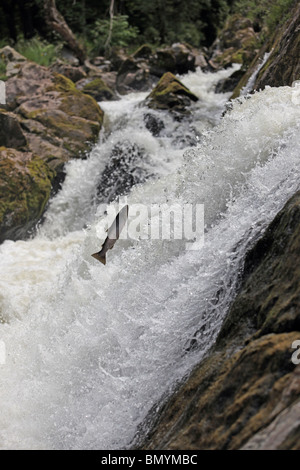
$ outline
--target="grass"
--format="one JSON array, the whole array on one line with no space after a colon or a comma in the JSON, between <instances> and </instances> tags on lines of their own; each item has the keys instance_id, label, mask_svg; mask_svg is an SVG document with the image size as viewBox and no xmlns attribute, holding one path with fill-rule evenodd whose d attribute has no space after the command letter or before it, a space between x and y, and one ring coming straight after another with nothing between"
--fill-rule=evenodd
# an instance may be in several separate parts
<instances>
[{"instance_id":1,"label":"grass","mask_svg":"<svg viewBox=\"0 0 300 470\"><path fill-rule=\"evenodd\" d=\"M51 65L57 58L61 50L62 46L61 44L52 44L45 41L36 36L30 40L26 40L22 38L18 40L14 47L18 52L28 59L41 65L46 67Z\"/></svg>"}]
</instances>

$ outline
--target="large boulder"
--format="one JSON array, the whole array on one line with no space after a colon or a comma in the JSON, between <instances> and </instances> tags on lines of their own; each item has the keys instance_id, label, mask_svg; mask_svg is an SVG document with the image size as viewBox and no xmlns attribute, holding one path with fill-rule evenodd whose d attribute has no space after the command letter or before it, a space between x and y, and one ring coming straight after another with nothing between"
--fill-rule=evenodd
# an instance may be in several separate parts
<instances>
[{"instance_id":1,"label":"large boulder","mask_svg":"<svg viewBox=\"0 0 300 470\"><path fill-rule=\"evenodd\" d=\"M50 72L45 68L30 62L25 62L21 67L18 75L11 78L6 82L7 102L7 108L14 112L22 127L30 150L42 156L45 161L50 162L52 168L60 171L64 163L71 158L83 156L92 143L96 141L103 122L103 112L94 99L78 90L73 82L62 75Z\"/></svg>"},{"instance_id":2,"label":"large boulder","mask_svg":"<svg viewBox=\"0 0 300 470\"><path fill-rule=\"evenodd\" d=\"M4 147L0 147L0 239L1 243L5 238L14 239L26 236L27 232L31 229L38 220L42 214L51 192L51 181L53 177L53 173L45 161L39 157L29 152L21 152L14 149L8 149Z\"/></svg>"},{"instance_id":3,"label":"large boulder","mask_svg":"<svg viewBox=\"0 0 300 470\"><path fill-rule=\"evenodd\" d=\"M161 413L148 436L140 445L143 449L187 449L191 450L252 449L300 449L299 434L300 406L300 366L293 359L295 345L300 343L300 192L298 192L277 215L257 244L250 250L246 258L243 276L239 292L232 305L210 354L197 366L186 381L164 405Z\"/></svg>"},{"instance_id":4,"label":"large boulder","mask_svg":"<svg viewBox=\"0 0 300 470\"><path fill-rule=\"evenodd\" d=\"M0 52L10 73L6 85L6 103L0 113L0 142L2 157L3 182L2 186L3 198L0 222L1 241L6 237L14 239L24 235L41 214L50 194L51 187L58 187L64 175L64 164L72 158L84 157L92 144L97 141L103 120L103 112L93 97L88 95L77 89L74 83L66 77L25 59L9 47L5 47ZM23 195L15 197L14 192L17 187Z\"/></svg>"},{"instance_id":5,"label":"large boulder","mask_svg":"<svg viewBox=\"0 0 300 470\"><path fill-rule=\"evenodd\" d=\"M150 109L167 110L182 114L188 114L188 107L194 102L198 101L198 97L189 90L171 73L167 72L162 76L157 85L146 98L145 103Z\"/></svg>"}]
</instances>

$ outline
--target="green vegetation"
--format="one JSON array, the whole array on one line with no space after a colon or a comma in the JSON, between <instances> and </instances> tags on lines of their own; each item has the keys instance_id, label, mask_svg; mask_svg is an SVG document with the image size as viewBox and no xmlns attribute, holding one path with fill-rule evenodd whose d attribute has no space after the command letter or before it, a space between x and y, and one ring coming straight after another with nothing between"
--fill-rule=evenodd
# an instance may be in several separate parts
<instances>
[{"instance_id":1,"label":"green vegetation","mask_svg":"<svg viewBox=\"0 0 300 470\"><path fill-rule=\"evenodd\" d=\"M113 18L112 34L111 41L111 46L127 47L130 43L135 42L138 36L139 32L138 28L134 26L130 26L128 20L128 15L118 15ZM105 48L105 42L109 33L110 19L98 19L95 23L93 28L90 33L91 41L93 45L92 51L96 54L104 52Z\"/></svg>"},{"instance_id":2,"label":"green vegetation","mask_svg":"<svg viewBox=\"0 0 300 470\"><path fill-rule=\"evenodd\" d=\"M296 3L295 0L262 0L258 2L254 0L237 0L234 5L234 11L239 13L247 17L253 21L259 28L267 27L269 32L273 32L277 25L282 23L286 20L287 16L290 11L291 7Z\"/></svg>"},{"instance_id":3,"label":"green vegetation","mask_svg":"<svg viewBox=\"0 0 300 470\"><path fill-rule=\"evenodd\" d=\"M123 46L135 44L136 46L146 43L162 45L185 41L196 47L203 45L209 46L216 37L217 31L222 25L230 10L233 0L161 0L114 0L114 18L112 45ZM0 41L5 38L7 44L16 45L20 36L25 38L24 43L30 43L31 39L37 35L51 43L57 41L57 34L50 30L46 20L44 6L46 0L8 0L0 3ZM107 39L109 26L111 0L56 0L56 6L75 35L86 45L94 49L101 48ZM30 44L31 49L34 45L34 53L30 50L31 60L48 61L54 51L49 48L45 53L45 43L41 51L37 51L37 44ZM26 51L27 46L23 44L21 49Z\"/></svg>"},{"instance_id":4,"label":"green vegetation","mask_svg":"<svg viewBox=\"0 0 300 470\"><path fill-rule=\"evenodd\" d=\"M29 40L25 40L24 38L18 40L14 47L21 54L29 60L33 61L43 66L48 66L52 64L57 58L62 47L62 44L51 44L45 40L40 38L36 36Z\"/></svg>"}]
</instances>

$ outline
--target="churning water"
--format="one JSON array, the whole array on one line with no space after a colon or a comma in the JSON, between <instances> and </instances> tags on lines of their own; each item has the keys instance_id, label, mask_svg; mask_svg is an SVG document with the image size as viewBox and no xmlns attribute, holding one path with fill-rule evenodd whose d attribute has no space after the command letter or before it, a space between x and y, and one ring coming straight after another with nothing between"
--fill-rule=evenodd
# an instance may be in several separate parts
<instances>
[{"instance_id":1,"label":"churning water","mask_svg":"<svg viewBox=\"0 0 300 470\"><path fill-rule=\"evenodd\" d=\"M181 123L162 113L150 112L163 122L156 137L146 128L144 116L149 111L139 105L146 94L129 95L116 102L101 103L107 115L105 130L87 160L74 161L67 165L67 176L62 189L51 202L43 224L34 238L26 241L6 241L1 246L0 339L6 350L5 362L0 365L0 446L4 449L124 449L130 445L138 427L149 411L203 356L212 344L235 294L235 288L246 251L300 185L299 149L300 86L273 88L235 100L231 111L220 117L228 95L214 95L213 85L232 70L215 74L191 73L181 79L201 99L193 107L192 118ZM129 207L136 203L151 204L155 203L204 204L206 229L203 249L188 251L184 240L119 240L109 254L106 267L90 256L101 248L100 229L106 221L100 204L110 199L110 194L101 183L106 164L116 145L135 154L140 170L134 187L127 197ZM191 340L196 340L197 348L187 352Z\"/></svg>"}]
</instances>

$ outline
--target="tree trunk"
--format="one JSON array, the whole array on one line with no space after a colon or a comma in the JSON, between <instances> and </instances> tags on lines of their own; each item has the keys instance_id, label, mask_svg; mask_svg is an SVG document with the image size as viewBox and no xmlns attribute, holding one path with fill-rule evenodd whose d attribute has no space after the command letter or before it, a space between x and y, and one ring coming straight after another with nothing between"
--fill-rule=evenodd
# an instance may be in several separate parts
<instances>
[{"instance_id":1,"label":"tree trunk","mask_svg":"<svg viewBox=\"0 0 300 470\"><path fill-rule=\"evenodd\" d=\"M60 35L64 42L66 42L69 47L74 53L79 60L82 65L87 57L85 52L83 48L78 42L75 37L73 33L67 24L63 16L57 11L55 0L44 0L44 4L45 18L48 25L55 31Z\"/></svg>"},{"instance_id":2,"label":"tree trunk","mask_svg":"<svg viewBox=\"0 0 300 470\"><path fill-rule=\"evenodd\" d=\"M114 11L114 0L111 0L110 4L110 8L109 12L110 16L110 20L109 31L107 39L105 43L105 54L107 57L109 52L111 40L113 27Z\"/></svg>"}]
</instances>

